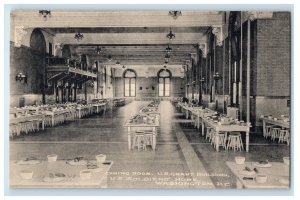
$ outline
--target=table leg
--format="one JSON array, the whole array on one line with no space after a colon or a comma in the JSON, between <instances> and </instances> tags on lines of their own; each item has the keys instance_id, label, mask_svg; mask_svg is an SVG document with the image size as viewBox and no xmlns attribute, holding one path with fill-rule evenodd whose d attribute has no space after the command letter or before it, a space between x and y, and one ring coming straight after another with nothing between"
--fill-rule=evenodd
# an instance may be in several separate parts
<instances>
[{"instance_id":1,"label":"table leg","mask_svg":"<svg viewBox=\"0 0 300 200\"><path fill-rule=\"evenodd\" d=\"M266 123L264 119L263 122L263 136L266 137Z\"/></svg>"},{"instance_id":2,"label":"table leg","mask_svg":"<svg viewBox=\"0 0 300 200\"><path fill-rule=\"evenodd\" d=\"M249 152L249 131L247 131L246 134L246 152Z\"/></svg>"},{"instance_id":3,"label":"table leg","mask_svg":"<svg viewBox=\"0 0 300 200\"><path fill-rule=\"evenodd\" d=\"M52 128L54 126L55 122L54 117L54 113L52 116Z\"/></svg>"},{"instance_id":4,"label":"table leg","mask_svg":"<svg viewBox=\"0 0 300 200\"><path fill-rule=\"evenodd\" d=\"M202 136L204 136L204 121L202 119Z\"/></svg>"},{"instance_id":5,"label":"table leg","mask_svg":"<svg viewBox=\"0 0 300 200\"><path fill-rule=\"evenodd\" d=\"M157 132L156 127L153 127L153 146L152 144L153 151L155 151L156 145L156 130Z\"/></svg>"},{"instance_id":6,"label":"table leg","mask_svg":"<svg viewBox=\"0 0 300 200\"><path fill-rule=\"evenodd\" d=\"M128 127L128 149L131 150L131 127Z\"/></svg>"},{"instance_id":7,"label":"table leg","mask_svg":"<svg viewBox=\"0 0 300 200\"><path fill-rule=\"evenodd\" d=\"M79 120L81 117L81 109L79 109L79 115L78 113L79 116Z\"/></svg>"},{"instance_id":8,"label":"table leg","mask_svg":"<svg viewBox=\"0 0 300 200\"><path fill-rule=\"evenodd\" d=\"M216 131L215 141L216 143L216 150L218 153L219 149L219 136L218 135L219 131Z\"/></svg>"}]
</instances>

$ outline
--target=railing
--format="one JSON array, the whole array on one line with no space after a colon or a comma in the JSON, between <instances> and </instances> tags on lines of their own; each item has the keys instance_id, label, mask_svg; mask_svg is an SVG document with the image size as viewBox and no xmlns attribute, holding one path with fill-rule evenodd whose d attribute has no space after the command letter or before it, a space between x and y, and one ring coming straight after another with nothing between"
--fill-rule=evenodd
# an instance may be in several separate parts
<instances>
[{"instance_id":1,"label":"railing","mask_svg":"<svg viewBox=\"0 0 300 200\"><path fill-rule=\"evenodd\" d=\"M70 67L77 69L78 69L91 72L93 73L92 68L88 69L87 64L85 63L80 62L73 59L58 57L48 57L46 61L47 61L48 66L61 65L67 66Z\"/></svg>"}]
</instances>

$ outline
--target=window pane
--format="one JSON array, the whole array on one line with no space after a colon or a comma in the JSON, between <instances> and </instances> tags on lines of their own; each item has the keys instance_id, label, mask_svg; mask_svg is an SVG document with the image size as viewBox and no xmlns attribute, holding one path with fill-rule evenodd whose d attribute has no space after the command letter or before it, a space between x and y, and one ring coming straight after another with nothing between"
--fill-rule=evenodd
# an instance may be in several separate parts
<instances>
[{"instance_id":1,"label":"window pane","mask_svg":"<svg viewBox=\"0 0 300 200\"><path fill-rule=\"evenodd\" d=\"M170 83L170 78L165 78L165 83L168 84Z\"/></svg>"},{"instance_id":2,"label":"window pane","mask_svg":"<svg viewBox=\"0 0 300 200\"><path fill-rule=\"evenodd\" d=\"M170 96L170 91L169 90L165 90L165 96Z\"/></svg>"},{"instance_id":3,"label":"window pane","mask_svg":"<svg viewBox=\"0 0 300 200\"><path fill-rule=\"evenodd\" d=\"M131 89L131 93L130 96L135 96L135 79L131 79L131 84L130 87L131 85L130 91Z\"/></svg>"},{"instance_id":4,"label":"window pane","mask_svg":"<svg viewBox=\"0 0 300 200\"><path fill-rule=\"evenodd\" d=\"M163 90L159 90L159 96L163 96Z\"/></svg>"},{"instance_id":5,"label":"window pane","mask_svg":"<svg viewBox=\"0 0 300 200\"><path fill-rule=\"evenodd\" d=\"M170 84L169 83L165 83L165 90L170 90Z\"/></svg>"},{"instance_id":6,"label":"window pane","mask_svg":"<svg viewBox=\"0 0 300 200\"><path fill-rule=\"evenodd\" d=\"M126 77L124 83L125 81L124 91L125 89L124 94L125 96L129 96L129 85L130 87L129 83L129 79L127 78Z\"/></svg>"},{"instance_id":7,"label":"window pane","mask_svg":"<svg viewBox=\"0 0 300 200\"><path fill-rule=\"evenodd\" d=\"M125 96L128 97L129 95L129 90L125 90Z\"/></svg>"}]
</instances>

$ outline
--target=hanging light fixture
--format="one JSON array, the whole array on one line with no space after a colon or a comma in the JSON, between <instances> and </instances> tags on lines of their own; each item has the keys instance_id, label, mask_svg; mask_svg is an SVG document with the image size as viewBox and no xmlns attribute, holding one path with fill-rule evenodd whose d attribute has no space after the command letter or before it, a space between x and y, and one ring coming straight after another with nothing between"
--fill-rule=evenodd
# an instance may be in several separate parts
<instances>
[{"instance_id":1,"label":"hanging light fixture","mask_svg":"<svg viewBox=\"0 0 300 200\"><path fill-rule=\"evenodd\" d=\"M168 64L170 57L171 56L167 53L165 56L165 62L167 62Z\"/></svg>"},{"instance_id":2,"label":"hanging light fixture","mask_svg":"<svg viewBox=\"0 0 300 200\"><path fill-rule=\"evenodd\" d=\"M166 52L169 53L173 50L172 49L169 45L169 43L166 49Z\"/></svg>"},{"instance_id":3,"label":"hanging light fixture","mask_svg":"<svg viewBox=\"0 0 300 200\"><path fill-rule=\"evenodd\" d=\"M39 10L39 15L42 16L45 21L46 21L49 16L50 19L51 15L51 11L49 10Z\"/></svg>"},{"instance_id":4,"label":"hanging light fixture","mask_svg":"<svg viewBox=\"0 0 300 200\"><path fill-rule=\"evenodd\" d=\"M102 51L102 50L98 45L95 49L95 53L99 55Z\"/></svg>"},{"instance_id":5,"label":"hanging light fixture","mask_svg":"<svg viewBox=\"0 0 300 200\"><path fill-rule=\"evenodd\" d=\"M110 55L109 54L107 59L110 63L112 60L112 56Z\"/></svg>"},{"instance_id":6,"label":"hanging light fixture","mask_svg":"<svg viewBox=\"0 0 300 200\"><path fill-rule=\"evenodd\" d=\"M78 32L77 34L76 32L74 37L78 42L82 40L84 37L82 33Z\"/></svg>"},{"instance_id":7,"label":"hanging light fixture","mask_svg":"<svg viewBox=\"0 0 300 200\"><path fill-rule=\"evenodd\" d=\"M170 27L170 32L166 35L167 39L168 37L170 41L171 40L176 37L175 36L175 35L172 31Z\"/></svg>"},{"instance_id":8,"label":"hanging light fixture","mask_svg":"<svg viewBox=\"0 0 300 200\"><path fill-rule=\"evenodd\" d=\"M216 72L213 76L214 80L217 81L223 78L222 77L222 76L218 74L220 73Z\"/></svg>"},{"instance_id":9,"label":"hanging light fixture","mask_svg":"<svg viewBox=\"0 0 300 200\"><path fill-rule=\"evenodd\" d=\"M169 15L174 19L176 20L178 17L182 15L182 12L180 11L169 11Z\"/></svg>"}]
</instances>

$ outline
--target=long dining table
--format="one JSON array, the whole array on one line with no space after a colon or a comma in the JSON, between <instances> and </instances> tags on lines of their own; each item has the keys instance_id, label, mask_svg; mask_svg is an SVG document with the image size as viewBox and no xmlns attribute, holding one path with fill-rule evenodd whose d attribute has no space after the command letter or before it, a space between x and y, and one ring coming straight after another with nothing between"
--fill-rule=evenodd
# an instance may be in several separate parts
<instances>
[{"instance_id":1,"label":"long dining table","mask_svg":"<svg viewBox=\"0 0 300 200\"><path fill-rule=\"evenodd\" d=\"M202 133L204 133L204 127L207 126L213 128L217 135L220 132L244 132L246 135L246 152L249 152L249 146L250 128L252 126L245 124L222 124L219 122L214 122L214 120L210 119L208 119L204 117L203 119L202 117ZM219 151L219 137L216 137L216 151Z\"/></svg>"},{"instance_id":2,"label":"long dining table","mask_svg":"<svg viewBox=\"0 0 300 200\"><path fill-rule=\"evenodd\" d=\"M44 126L45 122L45 115L43 114L27 114L27 115L11 118L10 117L9 123L12 124L19 124L23 122L34 120L35 120L39 121L42 125L42 130L44 130L45 124Z\"/></svg>"},{"instance_id":3,"label":"long dining table","mask_svg":"<svg viewBox=\"0 0 300 200\"><path fill-rule=\"evenodd\" d=\"M48 111L44 111L45 116L47 116L51 117L51 126L55 126L56 123L55 118L55 117L60 115L69 114L76 111L74 110L76 109L69 108L65 108L67 109L61 109L49 111L48 109Z\"/></svg>"},{"instance_id":4,"label":"long dining table","mask_svg":"<svg viewBox=\"0 0 300 200\"><path fill-rule=\"evenodd\" d=\"M285 164L282 162L271 162L267 164L269 165L261 165L257 162L246 162L243 164L235 164L237 163L231 161L227 161L226 164L234 175L236 176L237 184L237 188L260 189L288 189L290 186L290 166ZM256 179L257 174L263 174L267 176L267 181L264 183L260 183L256 182L255 177ZM252 175L246 175L245 172L245 168L248 167L248 169L252 169L256 168L257 173L255 173Z\"/></svg>"},{"instance_id":5,"label":"long dining table","mask_svg":"<svg viewBox=\"0 0 300 200\"><path fill-rule=\"evenodd\" d=\"M113 164L113 161L107 161L101 164L96 162L96 160L88 161L87 162L96 166L99 168L92 169L88 169L87 164L83 165L74 163L75 164L70 165L68 160L58 160L54 162L49 162L46 160L37 161L36 163L32 164L26 164L26 162L22 162L20 165L18 160L12 160L9 164L11 169L9 175L10 179L10 187L15 188L107 188L107 175L110 169ZM25 179L21 178L21 173L25 170L29 170L33 172L32 179ZM91 178L85 179L80 177L80 172L83 170L87 170L91 172Z\"/></svg>"},{"instance_id":6,"label":"long dining table","mask_svg":"<svg viewBox=\"0 0 300 200\"><path fill-rule=\"evenodd\" d=\"M105 102L101 103L93 103L92 106L97 109L93 110L95 111L93 112L98 114L101 110L102 107L105 114L106 111L107 103L108 102Z\"/></svg>"},{"instance_id":7,"label":"long dining table","mask_svg":"<svg viewBox=\"0 0 300 200\"><path fill-rule=\"evenodd\" d=\"M289 129L290 127L290 121L288 119L280 118L276 118L276 119L272 117L266 116L262 116L261 119L263 122L263 127L264 135L266 134L265 132L267 123L268 124L269 124L278 126Z\"/></svg>"},{"instance_id":8,"label":"long dining table","mask_svg":"<svg viewBox=\"0 0 300 200\"><path fill-rule=\"evenodd\" d=\"M132 148L132 137L134 133L133 132L134 129L141 130L147 130L151 129L153 137L152 138L152 145L153 151L155 151L156 143L157 130L160 125L159 118L159 116L155 114L152 115L155 117L155 118L153 122L144 122L136 123L134 122L130 119L125 122L124 127L127 127L128 135L128 149L131 150Z\"/></svg>"}]
</instances>

